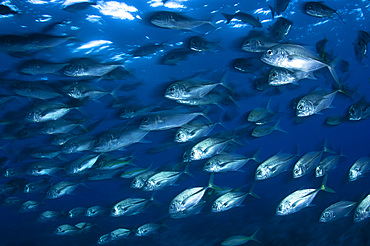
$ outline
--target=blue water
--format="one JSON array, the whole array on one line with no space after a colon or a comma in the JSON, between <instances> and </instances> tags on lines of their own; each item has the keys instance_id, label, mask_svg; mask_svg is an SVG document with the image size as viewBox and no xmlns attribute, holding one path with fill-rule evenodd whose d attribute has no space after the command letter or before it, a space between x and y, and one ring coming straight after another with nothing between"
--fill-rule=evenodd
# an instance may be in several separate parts
<instances>
[{"instance_id":1,"label":"blue water","mask_svg":"<svg viewBox=\"0 0 370 246\"><path fill-rule=\"evenodd\" d=\"M266 137L254 138L246 133L231 151L242 155L251 156L260 149L259 159L263 161L278 152L297 153L299 157L310 151L321 150L326 138L329 147L338 153L342 150L345 157L339 160L338 167L329 174L327 186L335 190L335 194L320 192L313 201L313 205L289 216L275 216L275 210L280 201L295 190L306 188L318 188L323 180L312 173L293 181L291 170L266 181L256 182L254 191L261 199L248 196L241 206L222 213L210 213L211 205L216 196L208 196L206 205L200 213L183 219L168 219L158 233L149 237L136 237L133 233L126 238L110 244L115 245L219 245L228 237L236 235L251 235L260 227L256 236L262 245L370 245L370 230L369 219L359 223L353 223L353 211L349 216L330 223L319 223L320 214L327 207L337 201L346 200L360 202L369 192L369 175L354 182L348 182L348 170L358 158L369 155L370 134L368 119L354 122L347 121L338 126L330 126L325 123L327 117L333 115L346 115L349 106L361 98L358 93L353 100L338 92L330 108L298 122L292 103L293 99L307 94L318 87L332 92L334 82L326 68L322 69L317 80L301 80L298 86L294 85L260 91L255 89L253 80L261 75L262 70L247 74L236 71L230 66L233 59L247 57L259 58L260 54L244 53L240 48L240 43L253 28L247 24L233 22L227 25L221 13L234 13L239 10L260 17L264 31L273 23L268 5L273 5L273 1L170 1L163 2L127 1L100 1L86 9L70 12L62 9L62 1L5 1L22 14L0 18L0 35L23 35L38 32L52 23L68 20L68 24L57 26L48 33L55 35L67 35L76 38L64 44L24 57L14 57L4 52L0 52L1 78L31 81L59 81L67 78L60 75L25 75L18 73L16 69L24 59L44 59L54 62L65 62L72 58L89 57L105 62L121 62L133 76L118 80L101 80L93 82L109 91L122 84L116 96L125 96L124 105L157 106L168 108L179 106L163 97L165 89L172 81L191 77L200 72L204 73L203 78L218 81L228 69L226 83L234 92L236 104L230 103L222 105L222 109L214 105L209 107L209 117L215 122L221 121L226 128L230 130L249 125L247 114L256 107L265 106L271 98L271 109L281 117L280 127L288 133L276 131ZM190 162L189 170L195 178L184 175L172 186L154 193L157 203L138 215L113 218L108 215L94 218L64 218L42 223L37 221L38 215L47 210L66 212L75 207L87 207L99 205L109 209L117 202L128 197L139 197L150 198L151 193L130 189L130 181L119 178L100 181L82 180L84 184L80 186L71 194L55 199L45 199L45 192L25 194L21 191L2 195L3 199L12 196L24 201L31 200L42 202L35 211L21 212L18 206L0 206L0 245L96 245L99 237L118 228L134 229L148 222L161 223L168 215L168 207L174 197L187 188L207 185L210 175L202 170L205 160ZM326 2L343 17L345 24L336 16L332 19L320 19L303 14L301 1L292 1L282 16L294 22L285 42L303 44L314 52L316 42L326 37L328 41L326 49L350 64L349 71L345 76L346 84L368 98L370 89L369 59L365 57L362 63L355 58L353 44L359 30L369 31L369 1L350 1L337 0ZM141 143L135 143L124 150L113 152L117 156L133 155L135 165L147 168L151 163L154 169L162 170L182 162L182 154L197 142L167 145L172 142L176 129L150 132ZM222 48L215 52L193 53L184 60L173 66L160 64L163 53L136 59L128 56L131 50L148 43L166 43L165 51L186 46L188 38L207 32L205 38L219 43ZM96 100L90 100L81 109L82 113L75 111L70 115L87 119L89 123L98 123L86 135L95 137L113 127L124 126L129 122L118 118L119 109L111 109L112 97L108 95ZM42 149L49 148L52 137L38 134L26 139L1 138L1 157L8 159L2 168L23 167L36 160L27 154L29 146ZM185 15L200 20L211 20L217 27L204 26L192 31L173 30L156 27L147 22L148 15L161 10L181 12ZM24 123L25 111L37 100L19 97L1 105L1 121L8 122L1 125L1 135L7 135L7 124ZM217 186L235 188L252 184L258 163L251 161L239 172L216 174L213 181ZM75 224L82 221L93 223L91 230L71 236L59 236L54 233L58 226L64 224ZM77 49L92 40L108 41L105 45L89 49ZM53 161L66 164L83 154L62 155ZM68 177L63 170L48 178L51 185ZM24 178L29 182L43 179L22 174L18 178ZM0 183L4 184L15 178L0 177ZM108 10L109 5L121 10L114 14ZM211 134L226 130L217 126ZM22 127L41 127L36 124L26 124ZM164 149L159 152L149 151L158 147ZM193 111L201 111L205 108L193 107ZM133 124L140 124L140 120L133 120ZM258 245L255 241L248 245ZM339 77L344 75L338 70ZM124 16L124 9L129 10Z\"/></svg>"}]
</instances>

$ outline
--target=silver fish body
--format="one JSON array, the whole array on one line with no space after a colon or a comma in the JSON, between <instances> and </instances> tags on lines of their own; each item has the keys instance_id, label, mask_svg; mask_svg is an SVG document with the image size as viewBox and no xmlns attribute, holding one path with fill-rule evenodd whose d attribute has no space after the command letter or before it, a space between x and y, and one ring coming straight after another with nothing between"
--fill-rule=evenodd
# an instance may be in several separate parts
<instances>
[{"instance_id":1,"label":"silver fish body","mask_svg":"<svg viewBox=\"0 0 370 246\"><path fill-rule=\"evenodd\" d=\"M277 153L277 154L269 158L258 166L255 173L255 180L263 180L268 179L274 177L283 172L288 171L288 170L291 166L291 165L294 160L296 155L293 155L285 153Z\"/></svg>"},{"instance_id":2,"label":"silver fish body","mask_svg":"<svg viewBox=\"0 0 370 246\"><path fill-rule=\"evenodd\" d=\"M125 215L125 216L129 216L137 214L144 210L149 204L150 200L145 199L141 198L127 198L115 204L112 209L110 215L113 217L117 217Z\"/></svg>"},{"instance_id":3,"label":"silver fish body","mask_svg":"<svg viewBox=\"0 0 370 246\"><path fill-rule=\"evenodd\" d=\"M329 108L335 96L338 91L333 91L335 92L327 93L322 91L318 91L309 94L303 97L298 103L296 109L296 115L299 117L304 117L313 115L318 113L327 108Z\"/></svg>"},{"instance_id":4,"label":"silver fish body","mask_svg":"<svg viewBox=\"0 0 370 246\"><path fill-rule=\"evenodd\" d=\"M316 167L320 161L323 151L313 151L307 153L298 160L295 164L293 168L293 178L299 178L305 175L316 168Z\"/></svg>"},{"instance_id":5,"label":"silver fish body","mask_svg":"<svg viewBox=\"0 0 370 246\"><path fill-rule=\"evenodd\" d=\"M349 181L354 181L362 177L367 173L370 172L370 157L361 157L352 165L349 171Z\"/></svg>"},{"instance_id":6,"label":"silver fish body","mask_svg":"<svg viewBox=\"0 0 370 246\"><path fill-rule=\"evenodd\" d=\"M336 203L335 203L325 209L322 213L319 220L321 222L328 222L333 221L346 216L353 210L356 204L356 202L348 201L341 201Z\"/></svg>"},{"instance_id":7,"label":"silver fish body","mask_svg":"<svg viewBox=\"0 0 370 246\"><path fill-rule=\"evenodd\" d=\"M354 214L354 222L360 222L370 217L370 195L367 195L360 203L357 207Z\"/></svg>"},{"instance_id":8,"label":"silver fish body","mask_svg":"<svg viewBox=\"0 0 370 246\"><path fill-rule=\"evenodd\" d=\"M226 211L232 208L237 207L244 201L248 194L248 193L237 191L230 191L217 198L212 205L211 211L214 212L221 212Z\"/></svg>"}]
</instances>

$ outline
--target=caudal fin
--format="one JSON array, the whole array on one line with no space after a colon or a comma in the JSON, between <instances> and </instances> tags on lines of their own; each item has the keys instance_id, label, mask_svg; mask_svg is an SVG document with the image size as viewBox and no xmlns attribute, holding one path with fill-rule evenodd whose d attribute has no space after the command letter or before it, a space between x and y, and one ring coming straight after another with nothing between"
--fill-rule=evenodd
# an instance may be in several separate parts
<instances>
[{"instance_id":1,"label":"caudal fin","mask_svg":"<svg viewBox=\"0 0 370 246\"><path fill-rule=\"evenodd\" d=\"M222 13L222 14L226 19L227 20L226 22L228 25L233 18L233 15Z\"/></svg>"}]
</instances>

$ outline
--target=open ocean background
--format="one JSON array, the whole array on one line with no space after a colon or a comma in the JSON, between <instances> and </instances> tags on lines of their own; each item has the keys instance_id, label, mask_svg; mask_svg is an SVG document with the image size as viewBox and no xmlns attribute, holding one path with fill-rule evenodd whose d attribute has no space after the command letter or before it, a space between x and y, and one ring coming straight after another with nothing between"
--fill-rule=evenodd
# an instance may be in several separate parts
<instances>
[{"instance_id":1,"label":"open ocean background","mask_svg":"<svg viewBox=\"0 0 370 246\"><path fill-rule=\"evenodd\" d=\"M52 81L74 80L59 74L25 75L16 71L19 64L28 59L43 59L53 62L65 62L73 58L84 57L123 64L132 75L118 80L100 80L93 82L109 91L122 84L115 96L124 98L122 105L158 106L166 109L180 105L163 97L165 89L172 81L192 77L200 72L202 78L219 81L227 70L226 83L233 91L237 105L230 103L222 104L222 108L210 105L208 115L214 122L222 122L228 131L249 125L247 115L253 108L265 106L270 99L270 109L278 114L279 124L287 133L276 131L259 139L246 134L230 151L250 157L259 149L259 159L263 161L280 151L301 156L310 151L322 150L325 140L336 153L344 152L336 169L329 173L327 186L335 190L335 194L319 192L312 206L292 215L276 216L275 211L281 200L294 191L303 188L318 188L323 180L312 172L299 179L293 179L291 170L273 178L255 183L255 192L261 199L248 196L241 206L222 213L211 213L210 207L216 196L207 196L207 202L201 213L180 219L168 219L158 233L147 237L136 237L133 233L126 238L110 243L111 245L196 246L221 245L222 240L235 235L251 235L260 227L256 236L262 245L293 245L297 246L330 245L370 245L370 219L357 223L353 222L353 210L349 216L330 223L319 223L320 213L331 204L343 200L359 202L370 192L369 174L353 182L348 182L348 172L352 164L361 157L370 155L370 140L369 119L358 121L347 121L335 127L325 123L328 116L347 114L349 106L364 96L370 101L370 81L369 58L365 57L362 62L356 60L353 44L360 29L369 32L370 2L366 0L335 0L324 2L338 11L345 23L336 16L332 19L321 19L306 15L302 9L302 1L293 1L281 15L294 23L284 42L303 44L314 52L317 41L327 38L326 50L349 63L349 71L344 74L335 68L345 84L358 92L352 99L338 93L329 109L323 110L321 114L299 119L295 115L293 100L319 88L332 92L334 81L326 68L321 69L316 80L303 80L295 85L257 90L253 82L268 66L261 63L261 69L253 73L242 73L232 68L231 63L236 58L254 57L258 59L262 55L243 52L239 46L251 30L265 30L274 23L269 7L274 1L195 1L191 0L147 1L98 1L84 9L70 12L62 9L63 1L27 0L2 1L21 13L0 18L0 35L39 33L50 24L63 21L69 22L51 29L48 33L54 35L67 35L75 38L61 45L26 56L16 57L0 51L0 78L33 81ZM151 193L130 188L130 180L119 178L97 181L86 180L71 194L55 199L45 199L45 191L32 194L23 194L22 188L11 193L1 193L2 201L9 197L18 197L22 202L31 200L42 202L34 211L20 212L20 205L0 206L0 246L29 245L73 246L96 245L99 237L118 228L132 229L149 222L160 223L168 217L168 207L174 197L187 188L207 185L210 175L202 170L206 160L190 162L189 170L195 178L184 175L172 186L156 192L153 198L158 202L139 214L114 218L108 215L92 218L82 217L76 218L62 217L50 222L37 222L38 215L47 210L66 212L75 207L103 206L109 210L117 202L128 197L151 198ZM110 153L116 156L133 156L133 163L144 168L152 164L153 169L164 170L181 162L183 153L199 141L182 144L172 143L176 129L149 132L142 143L134 143L123 150ZM118 118L119 110L109 107L114 100L109 94L96 100L88 100L80 111L71 111L68 116L87 119L87 125L96 125L86 134L95 137L115 126L125 126L129 121ZM26 153L29 147L41 149L50 147L51 136L37 134L28 138L17 139L2 137L0 141L0 151L3 173L7 168L24 167L37 160ZM156 27L146 20L153 12L162 10L178 12L198 20L211 20L218 29L205 25L193 31L172 30ZM174 66L160 64L164 53L174 48L187 47L188 38L206 33L204 38L219 43L221 48L215 52L192 53ZM0 127L0 134L7 137L10 124L16 124L24 120L25 113L36 99L17 97L1 105L0 118L3 123ZM250 161L238 172L215 174L214 185L234 188L252 185L258 163ZM263 28L254 28L249 24L233 21L227 25L221 13L234 14L237 10L259 17ZM61 224L75 224L82 221L94 224L89 231L70 236L55 235L55 229ZM135 58L128 56L131 50L149 43L166 43L164 51L149 57ZM0 183L5 184L16 177L29 182L45 179L24 173L14 177L0 177ZM63 165L83 155L83 154L62 155L51 160ZM47 178L48 183L55 184L68 176L62 170ZM85 49L78 48L92 40L103 40L100 45ZM199 113L207 107L180 106ZM211 134L224 131L223 127L217 125ZM24 128L38 128L37 123L23 125ZM140 124L140 120L133 120L133 124ZM3 94L8 95L9 91L2 89ZM259 245L255 241L246 245Z\"/></svg>"}]
</instances>

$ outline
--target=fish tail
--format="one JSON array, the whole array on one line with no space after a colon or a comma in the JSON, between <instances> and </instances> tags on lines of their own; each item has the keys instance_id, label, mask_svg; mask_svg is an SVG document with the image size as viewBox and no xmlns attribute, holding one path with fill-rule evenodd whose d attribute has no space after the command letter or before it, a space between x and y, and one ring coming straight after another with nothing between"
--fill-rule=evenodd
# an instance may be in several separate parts
<instances>
[{"instance_id":1,"label":"fish tail","mask_svg":"<svg viewBox=\"0 0 370 246\"><path fill-rule=\"evenodd\" d=\"M341 20L343 23L344 25L345 23L342 17L341 18L341 14L340 16L338 12L335 12Z\"/></svg>"},{"instance_id":2,"label":"fish tail","mask_svg":"<svg viewBox=\"0 0 370 246\"><path fill-rule=\"evenodd\" d=\"M327 153L336 154L336 152L328 147L327 140L326 138L324 142L323 152Z\"/></svg>"},{"instance_id":3,"label":"fish tail","mask_svg":"<svg viewBox=\"0 0 370 246\"><path fill-rule=\"evenodd\" d=\"M274 19L275 15L275 9L271 6L269 4L270 11L271 9L272 19Z\"/></svg>"},{"instance_id":4,"label":"fish tail","mask_svg":"<svg viewBox=\"0 0 370 246\"><path fill-rule=\"evenodd\" d=\"M261 197L255 193L254 194L254 190L253 192L255 186L255 182L254 182L251 187L248 193L248 195L250 195L256 198L261 199Z\"/></svg>"},{"instance_id":5,"label":"fish tail","mask_svg":"<svg viewBox=\"0 0 370 246\"><path fill-rule=\"evenodd\" d=\"M320 188L320 190L321 190L331 193L336 193L334 190L326 186L327 178L327 173L324 177L322 184Z\"/></svg>"},{"instance_id":6,"label":"fish tail","mask_svg":"<svg viewBox=\"0 0 370 246\"><path fill-rule=\"evenodd\" d=\"M210 107L208 107L204 109L200 114L201 115L205 118L211 123L213 123L213 121L208 117L208 113L210 109Z\"/></svg>"},{"instance_id":7,"label":"fish tail","mask_svg":"<svg viewBox=\"0 0 370 246\"><path fill-rule=\"evenodd\" d=\"M212 172L209 180L208 185L207 187L211 189L217 190L221 190L219 191L223 190L219 187L220 186L214 185L214 173Z\"/></svg>"},{"instance_id":8,"label":"fish tail","mask_svg":"<svg viewBox=\"0 0 370 246\"><path fill-rule=\"evenodd\" d=\"M191 177L195 179L195 176L191 173L189 171L189 166L190 162L189 161L186 165L183 173L186 174Z\"/></svg>"},{"instance_id":9,"label":"fish tail","mask_svg":"<svg viewBox=\"0 0 370 246\"><path fill-rule=\"evenodd\" d=\"M234 15L233 15L222 13L222 14L226 19L226 21L227 19L226 24L229 24L232 19L233 19Z\"/></svg>"},{"instance_id":10,"label":"fish tail","mask_svg":"<svg viewBox=\"0 0 370 246\"><path fill-rule=\"evenodd\" d=\"M254 160L255 162L260 163L261 161L259 157L258 156L260 153L261 149L260 147L250 159Z\"/></svg>"},{"instance_id":11,"label":"fish tail","mask_svg":"<svg viewBox=\"0 0 370 246\"><path fill-rule=\"evenodd\" d=\"M339 60L338 58L340 57L336 57L330 64L327 64L327 66L333 78L340 88L341 85L338 77L334 67L335 67L335 66Z\"/></svg>"},{"instance_id":12,"label":"fish tail","mask_svg":"<svg viewBox=\"0 0 370 246\"><path fill-rule=\"evenodd\" d=\"M286 133L288 132L286 131L280 127L279 122L280 124L281 119L281 117L276 123L273 128L275 128L273 129L281 132Z\"/></svg>"},{"instance_id":13,"label":"fish tail","mask_svg":"<svg viewBox=\"0 0 370 246\"><path fill-rule=\"evenodd\" d=\"M250 240L252 240L256 242L261 243L256 237L256 235L260 229L259 227L250 237Z\"/></svg>"}]
</instances>

